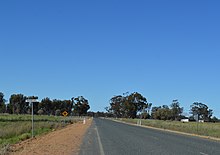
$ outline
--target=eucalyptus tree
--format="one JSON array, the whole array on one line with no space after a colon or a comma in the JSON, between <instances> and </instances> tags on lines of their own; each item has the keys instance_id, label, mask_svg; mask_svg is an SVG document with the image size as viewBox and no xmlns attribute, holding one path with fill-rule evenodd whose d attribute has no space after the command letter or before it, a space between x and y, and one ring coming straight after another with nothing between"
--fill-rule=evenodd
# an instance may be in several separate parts
<instances>
[{"instance_id":1,"label":"eucalyptus tree","mask_svg":"<svg viewBox=\"0 0 220 155\"><path fill-rule=\"evenodd\" d=\"M189 107L191 107L191 111L190 109L192 115L194 116L192 117L198 117L196 118L201 119L205 121L210 121L213 113L213 110L212 109L208 109L210 108L205 104L197 102L195 102Z\"/></svg>"},{"instance_id":2,"label":"eucalyptus tree","mask_svg":"<svg viewBox=\"0 0 220 155\"><path fill-rule=\"evenodd\" d=\"M0 93L0 113L2 113L6 112L6 103L5 105L6 100L4 99L4 95L1 91Z\"/></svg>"}]
</instances>

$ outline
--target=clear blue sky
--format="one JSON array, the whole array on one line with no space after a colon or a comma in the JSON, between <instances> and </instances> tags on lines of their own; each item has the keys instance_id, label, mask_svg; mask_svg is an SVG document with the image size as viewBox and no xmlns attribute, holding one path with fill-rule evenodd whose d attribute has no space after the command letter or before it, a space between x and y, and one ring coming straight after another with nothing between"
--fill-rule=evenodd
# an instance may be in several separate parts
<instances>
[{"instance_id":1,"label":"clear blue sky","mask_svg":"<svg viewBox=\"0 0 220 155\"><path fill-rule=\"evenodd\" d=\"M69 99L73 96L84 95L90 102L92 111L103 111L105 107L109 105L109 100L112 96L121 94L125 92L140 92L155 106L166 104L170 105L173 99L178 99L188 113L191 105L195 101L204 103L214 110L214 115L220 117L220 39L220 2L203 0L168 1L160 0L145 0L141 1L121 0L100 1L92 0L68 1L54 0L20 1L0 1L0 64L1 68L0 89L8 100L12 93L22 93L26 95L38 95L40 99L47 97L59 99Z\"/></svg>"}]
</instances>

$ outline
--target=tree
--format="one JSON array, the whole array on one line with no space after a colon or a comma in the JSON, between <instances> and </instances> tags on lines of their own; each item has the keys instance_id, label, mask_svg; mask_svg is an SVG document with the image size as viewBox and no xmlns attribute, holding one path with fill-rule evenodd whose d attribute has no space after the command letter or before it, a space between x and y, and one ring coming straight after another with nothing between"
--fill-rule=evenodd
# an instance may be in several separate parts
<instances>
[{"instance_id":1,"label":"tree","mask_svg":"<svg viewBox=\"0 0 220 155\"><path fill-rule=\"evenodd\" d=\"M160 109L161 109L161 106L158 107L154 106L156 107L152 107L151 114L151 118L156 119L160 119L160 118L158 114L160 113L156 112Z\"/></svg>"},{"instance_id":2,"label":"tree","mask_svg":"<svg viewBox=\"0 0 220 155\"><path fill-rule=\"evenodd\" d=\"M10 99L9 108L13 108L11 110L13 114L27 114L28 112L29 107L29 103L25 102L26 98L23 94L15 94L11 95Z\"/></svg>"},{"instance_id":3,"label":"tree","mask_svg":"<svg viewBox=\"0 0 220 155\"><path fill-rule=\"evenodd\" d=\"M122 106L124 101L124 97L120 95L116 96L115 96L110 99L110 106L109 111L110 111L117 117L122 117L123 113L122 110Z\"/></svg>"},{"instance_id":4,"label":"tree","mask_svg":"<svg viewBox=\"0 0 220 155\"><path fill-rule=\"evenodd\" d=\"M122 97L122 95L115 96L110 99L110 107L108 110L117 117L134 118L136 118L138 112L146 113L148 108L153 104L147 104L147 99L139 93L135 92L129 95L128 93L124 93Z\"/></svg>"},{"instance_id":5,"label":"tree","mask_svg":"<svg viewBox=\"0 0 220 155\"><path fill-rule=\"evenodd\" d=\"M60 111L61 114L62 112L66 111L65 102L61 100L54 99L51 104L51 115L57 115L58 112L56 111Z\"/></svg>"},{"instance_id":6,"label":"tree","mask_svg":"<svg viewBox=\"0 0 220 155\"><path fill-rule=\"evenodd\" d=\"M38 104L38 108L39 110L43 110L43 114L50 115L52 114L52 108L53 110L52 104L52 100L51 102L50 98L46 97L47 98L42 99L40 103Z\"/></svg>"},{"instance_id":7,"label":"tree","mask_svg":"<svg viewBox=\"0 0 220 155\"><path fill-rule=\"evenodd\" d=\"M88 110L90 109L89 103L87 99L86 100L83 96L79 96L79 97L73 99L74 105L73 104L74 111L73 109L74 114L77 114L79 116L86 115Z\"/></svg>"},{"instance_id":8,"label":"tree","mask_svg":"<svg viewBox=\"0 0 220 155\"><path fill-rule=\"evenodd\" d=\"M33 102L33 107L34 105L33 110L34 114L38 114L39 108L39 102L35 102L34 104ZM30 111L30 113L31 113L31 112Z\"/></svg>"},{"instance_id":9,"label":"tree","mask_svg":"<svg viewBox=\"0 0 220 155\"><path fill-rule=\"evenodd\" d=\"M172 116L172 120L180 120L181 119L181 115L183 111L183 107L180 107L180 102L179 104L178 100L173 100L172 104L170 105L171 109Z\"/></svg>"},{"instance_id":10,"label":"tree","mask_svg":"<svg viewBox=\"0 0 220 155\"><path fill-rule=\"evenodd\" d=\"M63 102L63 106L61 108L62 113L63 111L67 111L70 115L72 112L73 104L71 100L64 100Z\"/></svg>"},{"instance_id":11,"label":"tree","mask_svg":"<svg viewBox=\"0 0 220 155\"><path fill-rule=\"evenodd\" d=\"M213 115L213 110L209 109L207 105L202 103L196 102L194 102L191 106L191 113L195 119L196 115L198 118L203 120L206 121L210 121L211 119L212 113Z\"/></svg>"},{"instance_id":12,"label":"tree","mask_svg":"<svg viewBox=\"0 0 220 155\"><path fill-rule=\"evenodd\" d=\"M129 102L128 112L128 116L131 118L136 118L136 116L138 112L142 112L143 113L147 111L146 109L148 108L147 99L139 93L135 92L131 94L127 97L128 104Z\"/></svg>"},{"instance_id":13,"label":"tree","mask_svg":"<svg viewBox=\"0 0 220 155\"><path fill-rule=\"evenodd\" d=\"M211 118L211 121L215 123L216 122L220 122L220 120L216 117L215 116Z\"/></svg>"},{"instance_id":14,"label":"tree","mask_svg":"<svg viewBox=\"0 0 220 155\"><path fill-rule=\"evenodd\" d=\"M151 115L153 119L166 120L171 120L172 118L172 111L167 105L163 105L161 108L161 106L157 107L152 107L152 110Z\"/></svg>"},{"instance_id":15,"label":"tree","mask_svg":"<svg viewBox=\"0 0 220 155\"><path fill-rule=\"evenodd\" d=\"M171 109L169 109L168 105L165 109L164 107L161 109L159 109L159 113L161 121L162 120L172 120L172 113Z\"/></svg>"},{"instance_id":16,"label":"tree","mask_svg":"<svg viewBox=\"0 0 220 155\"><path fill-rule=\"evenodd\" d=\"M0 93L0 113L5 113L6 111L6 107L5 102L4 95L1 91Z\"/></svg>"}]
</instances>

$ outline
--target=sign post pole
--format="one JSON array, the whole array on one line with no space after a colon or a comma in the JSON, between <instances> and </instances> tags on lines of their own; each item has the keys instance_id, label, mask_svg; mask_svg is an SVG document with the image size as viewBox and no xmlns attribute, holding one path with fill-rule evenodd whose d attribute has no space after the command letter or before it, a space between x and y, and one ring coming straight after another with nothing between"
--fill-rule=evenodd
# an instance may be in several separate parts
<instances>
[{"instance_id":1,"label":"sign post pole","mask_svg":"<svg viewBox=\"0 0 220 155\"><path fill-rule=\"evenodd\" d=\"M34 96L30 96L32 97L27 97L26 100L26 102L30 102L29 103L32 107L32 139L34 136L34 102L39 102L37 101L38 97Z\"/></svg>"},{"instance_id":2,"label":"sign post pole","mask_svg":"<svg viewBox=\"0 0 220 155\"><path fill-rule=\"evenodd\" d=\"M34 110L33 101L32 104L32 139L34 136Z\"/></svg>"}]
</instances>

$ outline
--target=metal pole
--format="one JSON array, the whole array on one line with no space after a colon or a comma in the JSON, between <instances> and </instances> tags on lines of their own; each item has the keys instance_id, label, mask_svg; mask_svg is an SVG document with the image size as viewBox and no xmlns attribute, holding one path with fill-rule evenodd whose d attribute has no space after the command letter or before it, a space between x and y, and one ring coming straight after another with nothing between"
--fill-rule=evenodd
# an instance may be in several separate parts
<instances>
[{"instance_id":1,"label":"metal pole","mask_svg":"<svg viewBox=\"0 0 220 155\"><path fill-rule=\"evenodd\" d=\"M34 103L39 101L37 101L38 97L36 96L31 96L26 98L26 102L29 102L29 105L33 106L32 107L32 111L31 109L32 113L32 139L34 136Z\"/></svg>"},{"instance_id":2,"label":"metal pole","mask_svg":"<svg viewBox=\"0 0 220 155\"><path fill-rule=\"evenodd\" d=\"M33 106L33 101L32 103L32 139L34 136L34 116L33 111L34 107Z\"/></svg>"},{"instance_id":3,"label":"metal pole","mask_svg":"<svg viewBox=\"0 0 220 155\"><path fill-rule=\"evenodd\" d=\"M197 122L197 135L199 131L199 130L198 126L199 128L199 115L198 113Z\"/></svg>"}]
</instances>

